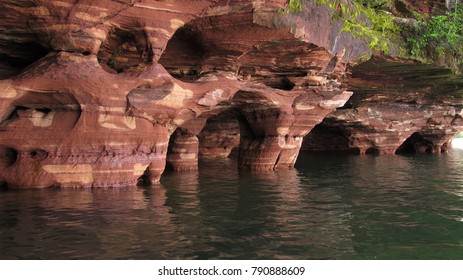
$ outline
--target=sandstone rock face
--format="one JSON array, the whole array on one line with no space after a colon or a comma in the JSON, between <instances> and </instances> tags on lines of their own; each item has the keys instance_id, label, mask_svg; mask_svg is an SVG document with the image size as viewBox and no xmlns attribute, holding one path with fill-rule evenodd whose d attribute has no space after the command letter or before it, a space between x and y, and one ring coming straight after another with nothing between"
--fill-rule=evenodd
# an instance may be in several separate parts
<instances>
[{"instance_id":1,"label":"sandstone rock face","mask_svg":"<svg viewBox=\"0 0 463 280\"><path fill-rule=\"evenodd\" d=\"M307 151L333 151L360 154L429 153L445 152L449 148L449 143L457 133L463 129L462 108L462 84L460 78L452 75L449 70L407 62L377 57L352 69L352 77L349 81L350 87L355 93L345 106L328 115L321 124L314 128L305 140L303 149Z\"/></svg>"},{"instance_id":2,"label":"sandstone rock face","mask_svg":"<svg viewBox=\"0 0 463 280\"><path fill-rule=\"evenodd\" d=\"M399 0L394 2L397 9L402 10L407 10L408 13L411 13L411 11L415 11L420 13L431 14L441 14L451 8L455 2L454 0L436 0L432 1L404 0Z\"/></svg>"},{"instance_id":3,"label":"sandstone rock face","mask_svg":"<svg viewBox=\"0 0 463 280\"><path fill-rule=\"evenodd\" d=\"M0 59L0 180L12 188L67 187L96 187L130 185L143 180L149 183L158 182L167 162L177 171L197 169L198 154L209 156L227 156L234 147L238 152L240 169L263 170L293 167L304 136L328 114L344 104L352 94L342 86L347 63L369 52L362 42L343 33L336 22L325 25L325 33L314 34L308 11L294 15L277 11L286 7L287 0L254 1L248 0L217 1L139 0L69 1L24 0L0 2ZM323 7L313 6L310 11L318 15L316 21L326 16ZM298 22L303 22L303 28L296 27Z\"/></svg>"},{"instance_id":4,"label":"sandstone rock face","mask_svg":"<svg viewBox=\"0 0 463 280\"><path fill-rule=\"evenodd\" d=\"M240 143L240 127L238 119L232 109L229 111L225 111L214 117L209 118L203 129L198 136L200 144L199 151L200 156L204 158L226 158L230 156L234 149L236 150Z\"/></svg>"}]
</instances>

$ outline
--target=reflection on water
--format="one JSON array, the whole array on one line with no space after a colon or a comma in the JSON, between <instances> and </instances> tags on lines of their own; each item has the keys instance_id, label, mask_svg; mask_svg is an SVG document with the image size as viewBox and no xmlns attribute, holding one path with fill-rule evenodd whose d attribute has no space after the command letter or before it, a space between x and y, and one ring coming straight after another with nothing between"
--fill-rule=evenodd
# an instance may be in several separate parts
<instances>
[{"instance_id":1,"label":"reflection on water","mask_svg":"<svg viewBox=\"0 0 463 280\"><path fill-rule=\"evenodd\" d=\"M291 170L256 174L237 170L233 160L210 160L202 162L200 172L166 174L157 188L130 187L107 189L53 189L26 191L4 191L0 193L0 258L7 259L278 259L463 259L463 150L453 149L447 155L373 156L301 155L295 170Z\"/></svg>"}]
</instances>

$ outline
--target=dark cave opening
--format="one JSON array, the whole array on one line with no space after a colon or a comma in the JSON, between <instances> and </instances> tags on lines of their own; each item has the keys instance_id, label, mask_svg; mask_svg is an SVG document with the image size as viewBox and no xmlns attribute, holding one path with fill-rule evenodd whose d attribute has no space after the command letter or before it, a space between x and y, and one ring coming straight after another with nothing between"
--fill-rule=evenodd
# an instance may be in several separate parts
<instances>
[{"instance_id":1,"label":"dark cave opening","mask_svg":"<svg viewBox=\"0 0 463 280\"><path fill-rule=\"evenodd\" d=\"M287 91L291 91L295 86L296 85L292 82L286 77L275 77L277 78L266 79L264 82L264 84L268 86L273 88Z\"/></svg>"},{"instance_id":2,"label":"dark cave opening","mask_svg":"<svg viewBox=\"0 0 463 280\"><path fill-rule=\"evenodd\" d=\"M148 44L144 35L143 31L124 30L119 28L117 28L111 32L101 46L97 56L99 62L103 69L111 73L121 73L132 67L145 63L150 63L154 54L148 48ZM84 51L83 55L86 55Z\"/></svg>"},{"instance_id":3,"label":"dark cave opening","mask_svg":"<svg viewBox=\"0 0 463 280\"><path fill-rule=\"evenodd\" d=\"M415 132L408 138L396 149L395 154L402 154L425 153L429 153L429 154L434 152L433 148L433 144L430 140L425 138L420 132Z\"/></svg>"},{"instance_id":4,"label":"dark cave opening","mask_svg":"<svg viewBox=\"0 0 463 280\"><path fill-rule=\"evenodd\" d=\"M12 67L22 69L32 64L48 54L50 50L48 50L39 44L34 42L28 42L26 43L16 44L14 47L14 51L11 52L11 54L0 54L0 62L8 65Z\"/></svg>"},{"instance_id":5,"label":"dark cave opening","mask_svg":"<svg viewBox=\"0 0 463 280\"><path fill-rule=\"evenodd\" d=\"M0 53L0 79L5 79L13 76L18 74L25 69L47 55L50 51L38 43L32 42L26 42L24 43L19 43L14 45L14 47L9 47L6 53Z\"/></svg>"},{"instance_id":6,"label":"dark cave opening","mask_svg":"<svg viewBox=\"0 0 463 280\"><path fill-rule=\"evenodd\" d=\"M2 170L8 167L13 165L16 161L18 157L18 151L15 149L10 147L6 147L2 146L1 148L0 146L0 170Z\"/></svg>"},{"instance_id":7,"label":"dark cave opening","mask_svg":"<svg viewBox=\"0 0 463 280\"><path fill-rule=\"evenodd\" d=\"M188 82L194 81L199 77L202 59L207 52L200 32L189 26L185 26L178 29L168 43L163 53L158 62L175 78Z\"/></svg>"}]
</instances>

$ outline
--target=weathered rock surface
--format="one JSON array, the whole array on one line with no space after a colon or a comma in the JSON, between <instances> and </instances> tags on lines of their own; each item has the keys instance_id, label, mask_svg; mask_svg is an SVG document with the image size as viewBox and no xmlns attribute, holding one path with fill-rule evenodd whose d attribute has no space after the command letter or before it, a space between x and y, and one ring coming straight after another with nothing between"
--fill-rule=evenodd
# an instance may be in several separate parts
<instances>
[{"instance_id":1,"label":"weathered rock surface","mask_svg":"<svg viewBox=\"0 0 463 280\"><path fill-rule=\"evenodd\" d=\"M358 154L386 154L414 152L419 153L433 153L444 152L449 148L449 143L457 133L463 129L462 111L463 107L463 85L460 78L453 76L449 70L403 61L396 61L385 58L377 57L353 69L352 77L349 81L350 87L355 93L346 105L332 113L305 138L303 150L310 151L331 151L346 152Z\"/></svg>"},{"instance_id":2,"label":"weathered rock surface","mask_svg":"<svg viewBox=\"0 0 463 280\"><path fill-rule=\"evenodd\" d=\"M453 4L454 0L434 0L430 1L430 0L425 1L421 0L396 0L391 3L393 6L393 11L401 15L408 16L412 16L413 12L417 12L421 14L441 14L448 10Z\"/></svg>"},{"instance_id":3,"label":"weathered rock surface","mask_svg":"<svg viewBox=\"0 0 463 280\"><path fill-rule=\"evenodd\" d=\"M303 12L284 13L288 0L199 0L195 1L153 0L56 1L26 0L0 2L0 45L0 181L12 188L69 187L98 187L132 185L141 181L152 184L158 183L167 163L175 172L198 169L198 157L226 157L237 154L239 168L258 171L293 167L301 147L314 151L353 151L357 153L434 152L445 150L449 141L462 127L460 103L458 82L445 83L441 76L449 73L401 61L373 60L348 71L348 64L372 54L365 42L344 32L341 20L332 17L332 10L313 1L303 1ZM399 1L409 8L415 1ZM418 9L436 9L428 5L421 5Z\"/></svg>"},{"instance_id":4,"label":"weathered rock surface","mask_svg":"<svg viewBox=\"0 0 463 280\"><path fill-rule=\"evenodd\" d=\"M307 14L291 15L277 11L285 8L287 0L252 1L248 0L224 1L201 0L195 1L152 0L56 1L25 0L0 2L0 64L0 180L12 188L33 188L54 186L71 187L96 187L135 184L141 180L151 183L158 182L167 162L177 171L197 169L198 153L208 156L225 156L234 148L239 151L239 166L246 169L261 170L293 167L304 136L328 114L345 103L352 94L341 86L347 62L364 54L341 51L347 48L354 51L356 39L343 34L341 39L335 35L341 31L336 24L326 25L326 39L322 32L315 38L309 29L310 20L306 20L303 30L295 27ZM314 6L313 13L323 8Z\"/></svg>"}]
</instances>

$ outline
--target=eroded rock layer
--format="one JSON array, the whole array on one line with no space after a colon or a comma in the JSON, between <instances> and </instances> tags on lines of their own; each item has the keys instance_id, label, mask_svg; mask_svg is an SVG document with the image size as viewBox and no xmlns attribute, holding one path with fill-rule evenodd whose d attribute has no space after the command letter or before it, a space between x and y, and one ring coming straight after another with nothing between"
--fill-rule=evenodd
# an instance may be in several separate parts
<instances>
[{"instance_id":1,"label":"eroded rock layer","mask_svg":"<svg viewBox=\"0 0 463 280\"><path fill-rule=\"evenodd\" d=\"M303 150L310 151L333 151L360 154L429 153L437 153L444 152L450 147L450 142L458 132L463 129L462 108L463 85L460 77L456 77L448 70L436 67L423 65L408 61L399 61L383 57L374 57L373 59L356 67L352 71L352 77L349 81L349 86L355 93L345 106L328 115L321 124L317 125L305 139Z\"/></svg>"},{"instance_id":2,"label":"eroded rock layer","mask_svg":"<svg viewBox=\"0 0 463 280\"><path fill-rule=\"evenodd\" d=\"M195 1L163 0L63 0L57 1L25 0L0 2L0 166L0 181L11 188L70 187L106 187L158 182L167 165L176 171L197 170L199 157L222 157L237 156L239 168L258 171L293 167L301 148L313 151L338 151L381 154L409 152L445 152L451 139L462 127L460 82L452 79L449 71L405 61L377 58L352 68L347 67L372 54L367 43L343 30L343 23L328 6L302 0L302 12L287 12L288 0L199 0ZM414 7L415 1L396 1L395 7L405 14L415 9L437 13L446 6L442 0L439 5L424 4Z\"/></svg>"},{"instance_id":3,"label":"eroded rock layer","mask_svg":"<svg viewBox=\"0 0 463 280\"><path fill-rule=\"evenodd\" d=\"M303 13L295 15L280 12L288 3L283 0L253 1L249 0L223 1L204 0L192 1L155 0L55 1L26 0L0 2L0 64L0 180L12 188L115 186L135 184L141 180L150 183L158 182L167 162L177 171L197 169L198 154L211 157L226 156L233 150L238 151L239 167L252 170L264 170L293 167L304 136L328 114L345 104L351 95L342 85L347 63L369 52L364 43L341 32L339 24L326 18L325 33L314 34L310 26L316 20ZM320 17L329 15L323 7L314 6L310 9ZM303 23L303 29L295 27L297 22Z\"/></svg>"}]
</instances>

